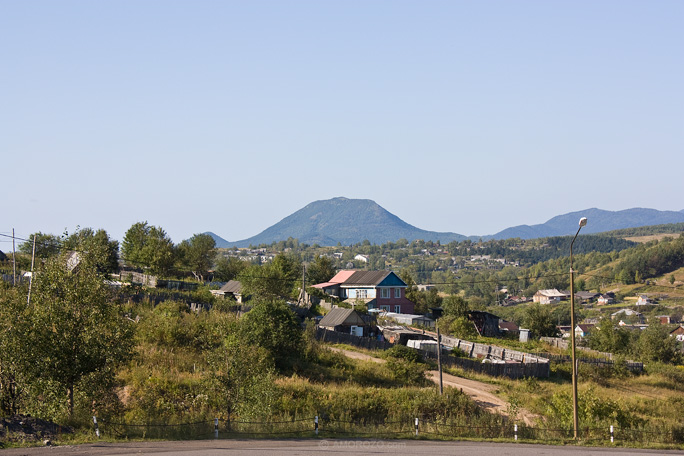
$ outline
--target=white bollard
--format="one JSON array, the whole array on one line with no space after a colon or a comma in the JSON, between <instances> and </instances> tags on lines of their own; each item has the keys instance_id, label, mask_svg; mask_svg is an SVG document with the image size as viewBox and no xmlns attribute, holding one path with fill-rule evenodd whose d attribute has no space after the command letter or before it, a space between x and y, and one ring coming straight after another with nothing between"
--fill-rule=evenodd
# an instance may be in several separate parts
<instances>
[{"instance_id":1,"label":"white bollard","mask_svg":"<svg viewBox=\"0 0 684 456\"><path fill-rule=\"evenodd\" d=\"M517 441L518 439L518 426L516 423L514 426L514 440Z\"/></svg>"},{"instance_id":2,"label":"white bollard","mask_svg":"<svg viewBox=\"0 0 684 456\"><path fill-rule=\"evenodd\" d=\"M97 420L96 416L93 416L93 421L94 423L96 436L99 438L100 436L100 434Z\"/></svg>"},{"instance_id":3,"label":"white bollard","mask_svg":"<svg viewBox=\"0 0 684 456\"><path fill-rule=\"evenodd\" d=\"M315 416L314 423L315 430L315 434L318 435L319 431L319 420L318 416Z\"/></svg>"},{"instance_id":4,"label":"white bollard","mask_svg":"<svg viewBox=\"0 0 684 456\"><path fill-rule=\"evenodd\" d=\"M417 418L415 418L415 435L418 436L419 434L419 419Z\"/></svg>"},{"instance_id":5,"label":"white bollard","mask_svg":"<svg viewBox=\"0 0 684 456\"><path fill-rule=\"evenodd\" d=\"M214 423L214 438L217 439L218 439L218 427L219 419L217 418L215 418Z\"/></svg>"},{"instance_id":6,"label":"white bollard","mask_svg":"<svg viewBox=\"0 0 684 456\"><path fill-rule=\"evenodd\" d=\"M612 424L610 427L610 436L611 443L614 443L614 427Z\"/></svg>"}]
</instances>

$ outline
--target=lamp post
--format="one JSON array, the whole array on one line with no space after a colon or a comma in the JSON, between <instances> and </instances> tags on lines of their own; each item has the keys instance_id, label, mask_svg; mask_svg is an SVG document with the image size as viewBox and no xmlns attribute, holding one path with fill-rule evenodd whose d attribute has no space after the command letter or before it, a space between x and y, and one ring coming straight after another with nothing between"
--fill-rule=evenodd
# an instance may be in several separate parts
<instances>
[{"instance_id":1,"label":"lamp post","mask_svg":"<svg viewBox=\"0 0 684 456\"><path fill-rule=\"evenodd\" d=\"M576 351L575 328L575 304L574 281L573 258L573 245L582 227L584 227L587 223L587 217L582 217L579 222L579 227L570 245L570 278L571 308L571 339L572 361L572 377L573 399L573 417L574 439L578 439L579 426L578 411L577 375Z\"/></svg>"}]
</instances>

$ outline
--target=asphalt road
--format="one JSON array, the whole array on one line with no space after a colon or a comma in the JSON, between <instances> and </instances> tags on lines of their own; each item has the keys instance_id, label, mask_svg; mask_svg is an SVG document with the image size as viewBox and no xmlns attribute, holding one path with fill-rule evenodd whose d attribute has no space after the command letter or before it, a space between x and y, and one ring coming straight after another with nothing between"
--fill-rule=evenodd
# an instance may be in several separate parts
<instances>
[{"instance_id":1,"label":"asphalt road","mask_svg":"<svg viewBox=\"0 0 684 456\"><path fill-rule=\"evenodd\" d=\"M556 446L479 442L448 442L389 440L324 440L311 439L307 440L214 440L192 441L107 443L69 446L11 449L0 450L0 456L42 456L91 455L95 456L120 455L209 456L227 455L246 456L319 456L351 455L370 456L384 455L403 456L423 455L506 456L521 456L540 455L559 456L612 455L629 456L667 454L684 454L684 451L581 447L577 446Z\"/></svg>"}]
</instances>

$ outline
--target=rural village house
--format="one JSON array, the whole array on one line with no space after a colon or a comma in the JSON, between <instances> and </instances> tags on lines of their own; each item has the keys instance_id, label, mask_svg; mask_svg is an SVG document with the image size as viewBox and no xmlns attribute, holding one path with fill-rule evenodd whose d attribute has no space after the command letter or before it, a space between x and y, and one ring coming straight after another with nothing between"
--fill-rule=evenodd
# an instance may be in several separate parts
<instances>
[{"instance_id":1,"label":"rural village house","mask_svg":"<svg viewBox=\"0 0 684 456\"><path fill-rule=\"evenodd\" d=\"M314 288L320 289L327 294L339 298L352 304L359 303L365 303L368 309L378 309L390 312L409 314L413 313L415 304L406 298L405 293L407 284L392 271L364 271L342 270L327 282L313 285Z\"/></svg>"}]
</instances>

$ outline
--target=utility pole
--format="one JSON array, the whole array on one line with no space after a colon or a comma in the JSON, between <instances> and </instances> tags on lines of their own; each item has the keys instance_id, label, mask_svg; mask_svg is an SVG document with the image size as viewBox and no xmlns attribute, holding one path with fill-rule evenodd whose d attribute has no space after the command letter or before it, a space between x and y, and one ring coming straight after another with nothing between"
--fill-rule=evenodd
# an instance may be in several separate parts
<instances>
[{"instance_id":1,"label":"utility pole","mask_svg":"<svg viewBox=\"0 0 684 456\"><path fill-rule=\"evenodd\" d=\"M33 243L32 253L31 268L31 274L29 282L29 287L27 301L27 306L30 305L31 290L32 286L32 282L34 271L35 248L36 246L36 234L34 234Z\"/></svg>"},{"instance_id":2,"label":"utility pole","mask_svg":"<svg viewBox=\"0 0 684 456\"><path fill-rule=\"evenodd\" d=\"M441 349L441 336L440 331L438 326L437 329L437 340L438 344L437 351L438 362L439 380L439 389L440 395L443 395L443 377L442 372Z\"/></svg>"},{"instance_id":3,"label":"utility pole","mask_svg":"<svg viewBox=\"0 0 684 456\"><path fill-rule=\"evenodd\" d=\"M13 286L16 286L16 257L15 236L15 231L13 227L12 232L13 253Z\"/></svg>"}]
</instances>

